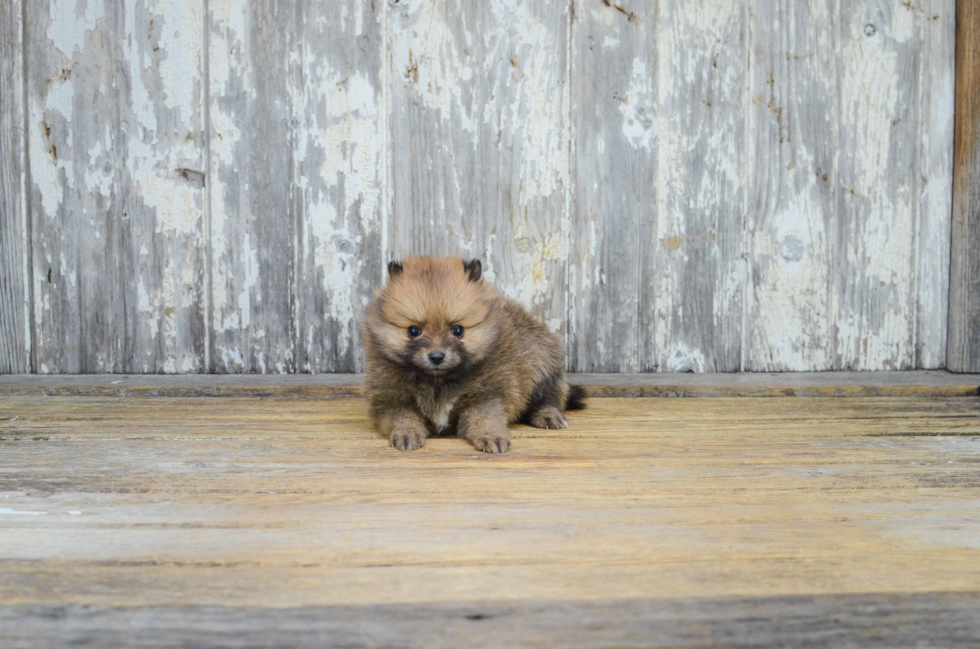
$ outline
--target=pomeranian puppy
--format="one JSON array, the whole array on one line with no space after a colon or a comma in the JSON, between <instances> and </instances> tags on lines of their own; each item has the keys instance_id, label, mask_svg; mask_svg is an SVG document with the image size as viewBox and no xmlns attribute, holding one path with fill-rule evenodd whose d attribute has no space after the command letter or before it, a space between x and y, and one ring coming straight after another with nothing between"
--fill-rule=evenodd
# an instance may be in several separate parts
<instances>
[{"instance_id":1,"label":"pomeranian puppy","mask_svg":"<svg viewBox=\"0 0 980 649\"><path fill-rule=\"evenodd\" d=\"M566 428L563 410L584 408L583 388L566 383L563 354L559 340L520 305L503 297L496 289L482 279L480 260L466 262L457 257L414 256L389 264L387 285L377 291L361 323L367 358L367 385L372 419L377 429L388 438L393 447L403 450L418 449L430 435L453 434L468 440L479 450L490 453L505 453L510 445L508 423L520 422L540 428Z\"/></svg>"}]
</instances>

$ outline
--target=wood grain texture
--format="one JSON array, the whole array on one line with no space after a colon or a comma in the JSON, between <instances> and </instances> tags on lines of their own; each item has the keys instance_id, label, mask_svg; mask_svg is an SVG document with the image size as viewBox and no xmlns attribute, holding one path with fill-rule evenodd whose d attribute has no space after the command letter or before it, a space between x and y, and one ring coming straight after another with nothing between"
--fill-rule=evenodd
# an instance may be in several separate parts
<instances>
[{"instance_id":1,"label":"wood grain texture","mask_svg":"<svg viewBox=\"0 0 980 649\"><path fill-rule=\"evenodd\" d=\"M31 349L29 279L29 226L27 215L25 184L26 174L26 144L24 128L24 79L22 3L18 1L4 3L0 8L0 86L3 90L0 94L0 374L28 372L31 368Z\"/></svg>"},{"instance_id":2,"label":"wood grain texture","mask_svg":"<svg viewBox=\"0 0 980 649\"><path fill-rule=\"evenodd\" d=\"M627 3L623 6L581 1L575 3L572 39L571 89L573 98L573 201L571 207L569 266L569 340L567 366L576 371L648 372L656 368L655 348L657 229L656 161L658 148L657 15L655 3Z\"/></svg>"},{"instance_id":3,"label":"wood grain texture","mask_svg":"<svg viewBox=\"0 0 980 649\"><path fill-rule=\"evenodd\" d=\"M950 286L949 282L953 160L951 144L954 138L955 68L956 20L955 3L948 0L926 0L915 5L920 12L921 48L918 90L919 96L919 150L915 157L919 222L917 235L916 264L912 271L917 287L915 299L917 308L915 363L917 368L944 368L947 355L947 317Z\"/></svg>"},{"instance_id":4,"label":"wood grain texture","mask_svg":"<svg viewBox=\"0 0 980 649\"><path fill-rule=\"evenodd\" d=\"M388 4L392 207L387 233L388 258L398 258L411 253L450 253L483 259L483 274L508 296L521 301L553 331L564 335L566 315L565 294L568 251L567 191L569 186L568 123L569 90L567 83L569 4L541 0L453 0L445 3L408 0Z\"/></svg>"},{"instance_id":5,"label":"wood grain texture","mask_svg":"<svg viewBox=\"0 0 980 649\"><path fill-rule=\"evenodd\" d=\"M876 0L714 0L704 3L507 0L301 0L297 1L149 0L113 5L102 0L45 0L4 6L0 262L0 372L358 372L364 369L356 322L388 260L411 253L454 253L483 259L485 275L565 338L569 368L580 371L645 372L940 368L980 371L976 208L975 9L960 3L960 79L955 223L951 224L955 0L883 3Z\"/></svg>"},{"instance_id":6,"label":"wood grain texture","mask_svg":"<svg viewBox=\"0 0 980 649\"><path fill-rule=\"evenodd\" d=\"M202 1L151 0L122 4L97 1L52 0L27 6L28 117L33 258L36 371L45 372L196 372L205 369L204 147Z\"/></svg>"},{"instance_id":7,"label":"wood grain texture","mask_svg":"<svg viewBox=\"0 0 980 649\"><path fill-rule=\"evenodd\" d=\"M480 614L506 634L509 620L531 634L536 620L550 628L590 621L587 637L621 647L626 629L648 634L655 619L665 634L701 620L702 628L763 632L775 625L790 638L833 616L843 625L820 629L826 642L838 632L887 634L913 621L954 640L970 630L963 607L975 607L980 579L980 477L974 467L980 446L980 402L976 399L600 399L570 416L570 429L553 431L514 426L512 452L493 457L477 453L462 440L437 438L415 453L397 452L368 427L365 401L4 397L0 401L0 632L15 637L43 611L60 611L39 633L69 634L98 623L107 635L143 615L142 630L173 621L251 629L242 612L273 625L309 618L299 609L319 609L319 630L343 608L370 630L386 609L395 615L383 621L400 626L414 610L428 620ZM434 633L481 633L448 619L427 627ZM635 612L629 624L616 613Z\"/></svg>"},{"instance_id":8,"label":"wood grain texture","mask_svg":"<svg viewBox=\"0 0 980 649\"><path fill-rule=\"evenodd\" d=\"M883 3L865 0L842 0L840 4L840 112L838 225L835 266L838 270L834 298L837 369L909 369L915 366L916 287L914 281L916 231L918 212L916 157L918 150L918 87L920 66L919 13L910 3Z\"/></svg>"},{"instance_id":9,"label":"wood grain texture","mask_svg":"<svg viewBox=\"0 0 980 649\"><path fill-rule=\"evenodd\" d=\"M291 135L290 45L298 4L251 0L247 2L210 2L208 20L209 39L210 199L212 257L211 268L211 371L229 373L293 372L296 368L295 298L297 275L297 223L291 210L295 163Z\"/></svg>"},{"instance_id":10,"label":"wood grain texture","mask_svg":"<svg viewBox=\"0 0 980 649\"><path fill-rule=\"evenodd\" d=\"M980 395L980 374L961 374L942 371L897 371L891 372L718 373L714 374L672 373L617 374L609 373L582 373L569 375L570 382L584 387L589 397L854 397L881 396L930 397L974 397ZM176 376L144 375L0 375L0 396L99 396L226 397L320 399L348 398L362 395L363 374L294 375L184 375Z\"/></svg>"},{"instance_id":11,"label":"wood grain texture","mask_svg":"<svg viewBox=\"0 0 980 649\"><path fill-rule=\"evenodd\" d=\"M384 4L383 0L308 0L296 4L296 17L290 29L292 72L290 80L294 168L291 206L298 229L296 308L296 370L303 372L355 372L365 368L357 321L383 274L382 245L382 217L385 173Z\"/></svg>"},{"instance_id":12,"label":"wood grain texture","mask_svg":"<svg viewBox=\"0 0 980 649\"><path fill-rule=\"evenodd\" d=\"M273 609L202 606L113 607L70 605L0 606L0 628L10 649L31 649L41 643L48 647L75 647L97 642L102 649L163 646L280 647L423 649L473 647L709 647L807 646L817 649L861 648L871 646L920 649L924 647L973 648L980 631L976 611L980 603L979 593L942 593L934 594L879 594L714 598L590 602L482 601L462 603L280 608Z\"/></svg>"},{"instance_id":13,"label":"wood grain texture","mask_svg":"<svg viewBox=\"0 0 980 649\"><path fill-rule=\"evenodd\" d=\"M735 0L714 0L704 3L659 2L659 99L657 185L657 225L658 253L655 337L658 370L663 371L738 371L742 366L743 294L745 277L744 202L746 49L746 4Z\"/></svg>"},{"instance_id":14,"label":"wood grain texture","mask_svg":"<svg viewBox=\"0 0 980 649\"><path fill-rule=\"evenodd\" d=\"M364 369L356 325L361 310L381 276L381 222L384 143L383 60L383 5L369 0L309 0L286 4L256 0L250 3L213 3L210 16L211 144L213 176L212 196L214 372L342 372Z\"/></svg>"},{"instance_id":15,"label":"wood grain texture","mask_svg":"<svg viewBox=\"0 0 980 649\"><path fill-rule=\"evenodd\" d=\"M957 5L956 58L956 116L955 131L952 236L949 305L949 335L947 365L951 370L965 372L980 369L980 7L967 0L958 0Z\"/></svg>"},{"instance_id":16,"label":"wood grain texture","mask_svg":"<svg viewBox=\"0 0 980 649\"><path fill-rule=\"evenodd\" d=\"M838 222L836 200L836 161L838 153L836 1L830 0L802 3L795 0L753 2L749 3L749 39L748 172L748 209L746 227L750 264L746 287L745 371L827 370L834 368L832 289L836 275L832 262Z\"/></svg>"}]
</instances>

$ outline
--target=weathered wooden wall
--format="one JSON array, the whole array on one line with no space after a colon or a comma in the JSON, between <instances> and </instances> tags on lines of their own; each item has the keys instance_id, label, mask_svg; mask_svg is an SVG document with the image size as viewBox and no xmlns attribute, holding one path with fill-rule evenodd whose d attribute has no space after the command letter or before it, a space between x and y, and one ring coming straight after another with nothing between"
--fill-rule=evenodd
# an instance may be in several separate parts
<instances>
[{"instance_id":1,"label":"weathered wooden wall","mask_svg":"<svg viewBox=\"0 0 980 649\"><path fill-rule=\"evenodd\" d=\"M25 191L26 165L24 145L23 80L23 16L17 3L4 2L0 7L0 373L25 373L31 366L30 357L32 336L30 332L28 267L30 263L28 246L29 234Z\"/></svg>"},{"instance_id":2,"label":"weathered wooden wall","mask_svg":"<svg viewBox=\"0 0 980 649\"><path fill-rule=\"evenodd\" d=\"M415 251L483 258L486 276L528 306L567 342L570 368L581 371L748 371L936 368L945 365L950 248L956 0L711 0L705 3L608 0L125 0L8 0L0 10L0 184L0 372L345 372L363 369L356 322L387 261Z\"/></svg>"},{"instance_id":3,"label":"weathered wooden wall","mask_svg":"<svg viewBox=\"0 0 980 649\"><path fill-rule=\"evenodd\" d=\"M948 366L951 370L963 372L980 371L980 5L969 0L958 0L956 60L957 81L954 184L953 230L951 259Z\"/></svg>"}]
</instances>

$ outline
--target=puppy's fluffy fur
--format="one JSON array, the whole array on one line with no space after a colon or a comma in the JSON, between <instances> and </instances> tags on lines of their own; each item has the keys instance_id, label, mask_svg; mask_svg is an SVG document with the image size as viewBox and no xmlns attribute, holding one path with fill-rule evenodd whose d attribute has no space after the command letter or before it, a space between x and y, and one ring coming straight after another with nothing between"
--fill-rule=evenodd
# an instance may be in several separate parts
<instances>
[{"instance_id":1,"label":"puppy's fluffy fur","mask_svg":"<svg viewBox=\"0 0 980 649\"><path fill-rule=\"evenodd\" d=\"M368 363L367 380L371 416L377 429L398 449L411 450L421 447L429 435L454 434L470 441L477 449L487 452L505 452L510 446L508 423L520 422L541 428L562 428L568 425L561 411L584 407L581 387L567 385L562 350L558 339L520 305L505 298L481 277L480 261L465 262L457 257L409 257L402 264L391 262L387 285L376 292L362 323Z\"/></svg>"}]
</instances>

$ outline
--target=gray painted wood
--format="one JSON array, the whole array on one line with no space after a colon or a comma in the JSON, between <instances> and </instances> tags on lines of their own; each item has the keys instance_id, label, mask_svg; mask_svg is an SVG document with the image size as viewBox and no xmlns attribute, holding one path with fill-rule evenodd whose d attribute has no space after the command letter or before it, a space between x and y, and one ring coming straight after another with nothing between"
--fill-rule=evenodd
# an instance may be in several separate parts
<instances>
[{"instance_id":1,"label":"gray painted wood","mask_svg":"<svg viewBox=\"0 0 980 649\"><path fill-rule=\"evenodd\" d=\"M295 160L291 136L291 34L296 28L297 4L264 0L210 4L208 26L210 145L211 327L210 370L218 373L291 372L296 370L295 307L297 256L297 223L291 205Z\"/></svg>"},{"instance_id":2,"label":"gray painted wood","mask_svg":"<svg viewBox=\"0 0 980 649\"><path fill-rule=\"evenodd\" d=\"M290 35L294 39L291 77L294 171L291 206L298 229L296 332L297 370L304 372L355 372L365 368L359 338L358 320L382 274L382 227L385 171L384 4L382 0L309 0L295 4L298 12Z\"/></svg>"},{"instance_id":3,"label":"gray painted wood","mask_svg":"<svg viewBox=\"0 0 980 649\"><path fill-rule=\"evenodd\" d=\"M0 118L0 374L29 372L31 345L29 314L29 290L28 225L24 186L26 171L23 102L23 79L22 6L20 1L4 3L0 8Z\"/></svg>"},{"instance_id":4,"label":"gray painted wood","mask_svg":"<svg viewBox=\"0 0 980 649\"><path fill-rule=\"evenodd\" d=\"M802 3L791 0L765 1L749 3L749 31L748 178L749 192L746 231L750 264L746 285L745 368L750 371L828 370L834 367L831 291L836 274L831 263L838 220L836 207L837 111L837 29L833 19L836 2L827 0Z\"/></svg>"},{"instance_id":5,"label":"gray painted wood","mask_svg":"<svg viewBox=\"0 0 980 649\"><path fill-rule=\"evenodd\" d=\"M980 630L976 609L980 604L979 593L868 593L645 600L629 599L613 602L474 601L467 603L268 608L217 606L180 606L120 607L79 605L8 605L0 607L0 630L12 649L38 647L157 647L161 646L284 647L315 647L456 648L465 646L632 647L731 647L804 646L816 648L865 647L974 647Z\"/></svg>"},{"instance_id":6,"label":"gray painted wood","mask_svg":"<svg viewBox=\"0 0 980 649\"><path fill-rule=\"evenodd\" d=\"M48 0L27 5L25 67L18 62L19 12L4 13L2 127L3 230L0 239L0 372L42 372L348 372L364 370L356 322L388 260L411 253L455 253L484 259L485 275L565 337L570 368L594 372L873 369L977 367L977 265L973 251L972 190L959 180L957 226L950 232L954 0L883 4L869 0L682 3L515 0L433 2L365 0L238 3L158 0L113 5L99 0ZM27 69L26 98L18 99L20 70ZM18 127L30 147L20 163ZM958 246L949 280L950 236ZM946 350L947 309L953 316Z\"/></svg>"},{"instance_id":7,"label":"gray painted wood","mask_svg":"<svg viewBox=\"0 0 980 649\"><path fill-rule=\"evenodd\" d=\"M955 3L944 0L926 0L915 5L920 9L921 57L918 91L919 95L919 151L916 155L919 221L916 264L913 273L917 287L916 302L916 368L944 367L947 351L947 318L942 315L948 312L952 200L953 160L951 146L954 130L956 20Z\"/></svg>"},{"instance_id":8,"label":"gray painted wood","mask_svg":"<svg viewBox=\"0 0 980 649\"><path fill-rule=\"evenodd\" d=\"M150 0L129 3L54 1L27 4L28 122L33 260L36 369L41 372L198 372L205 368L205 299L204 196L202 1Z\"/></svg>"},{"instance_id":9,"label":"gray painted wood","mask_svg":"<svg viewBox=\"0 0 980 649\"><path fill-rule=\"evenodd\" d=\"M745 269L745 159L746 17L745 4L736 0L721 0L710 4L659 2L659 105L657 183L658 267L656 273L656 367L661 371L736 371L741 368Z\"/></svg>"},{"instance_id":10,"label":"gray painted wood","mask_svg":"<svg viewBox=\"0 0 980 649\"><path fill-rule=\"evenodd\" d=\"M222 372L356 371L363 368L356 321L381 275L381 224L384 141L383 118L383 5L369 0L350 0L340 3L316 0L285 4L258 0L248 3L216 4L210 12L211 162L214 181L211 188L213 260L213 371Z\"/></svg>"},{"instance_id":11,"label":"gray painted wood","mask_svg":"<svg viewBox=\"0 0 980 649\"><path fill-rule=\"evenodd\" d=\"M567 75L569 5L545 0L452 0L444 3L404 0L388 4L392 210L388 220L386 257L395 259L410 253L454 253L483 259L483 275L512 297L524 303L554 331L564 335L568 222L567 218L569 111Z\"/></svg>"},{"instance_id":12,"label":"gray painted wood","mask_svg":"<svg viewBox=\"0 0 980 649\"><path fill-rule=\"evenodd\" d=\"M950 274L948 366L952 371L965 372L980 370L980 7L966 0L959 0L957 7L956 94L955 158L953 191L952 246Z\"/></svg>"},{"instance_id":13,"label":"gray painted wood","mask_svg":"<svg viewBox=\"0 0 980 649\"><path fill-rule=\"evenodd\" d=\"M655 3L626 3L621 11L615 4L578 0L575 5L572 39L573 151L572 159L573 199L570 212L568 366L576 371L649 371L656 368L654 344L656 291L657 231L657 187L655 183L658 145L657 16Z\"/></svg>"},{"instance_id":14,"label":"gray painted wood","mask_svg":"<svg viewBox=\"0 0 980 649\"><path fill-rule=\"evenodd\" d=\"M834 321L836 328L836 368L841 369L908 369L915 366L916 285L914 281L916 229L918 211L916 155L919 148L918 97L921 12L910 6L866 0L842 0L840 4L840 122L837 206L839 215L835 259Z\"/></svg>"}]
</instances>

